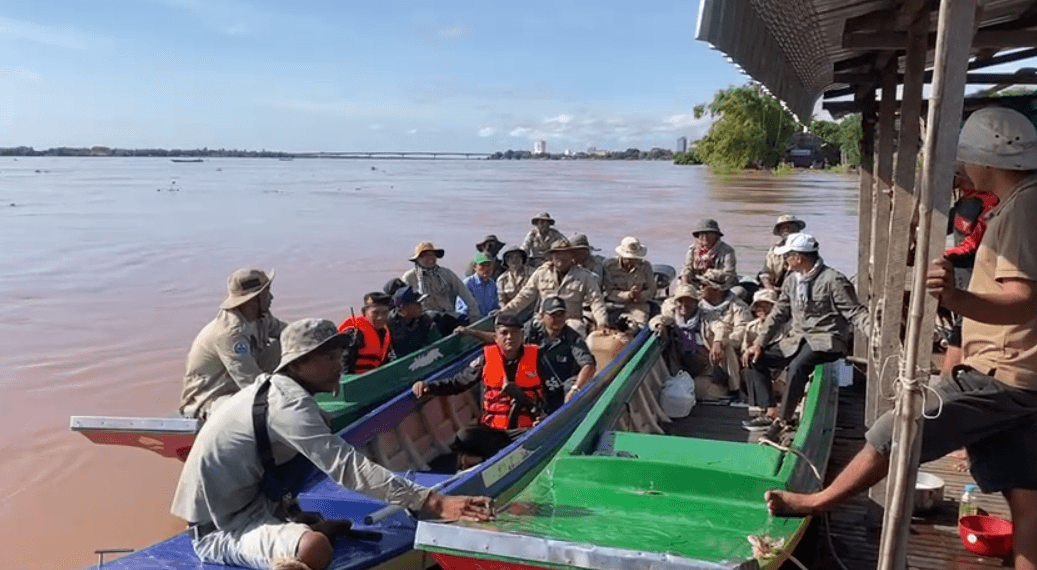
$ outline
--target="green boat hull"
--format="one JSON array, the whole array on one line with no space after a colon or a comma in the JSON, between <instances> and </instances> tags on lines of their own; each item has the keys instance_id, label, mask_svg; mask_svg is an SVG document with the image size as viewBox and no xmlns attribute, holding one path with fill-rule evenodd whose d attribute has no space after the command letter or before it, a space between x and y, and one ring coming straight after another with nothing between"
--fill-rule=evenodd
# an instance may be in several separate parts
<instances>
[{"instance_id":1,"label":"green boat hull","mask_svg":"<svg viewBox=\"0 0 1037 570\"><path fill-rule=\"evenodd\" d=\"M778 488L808 492L821 486L810 462L823 474L833 437L838 391L834 375L819 366L805 398L801 422L789 447L800 454L751 443L665 435L631 412L645 399L645 388L667 374L658 340L651 341L631 360L549 465L530 484L506 492L497 519L491 523L419 524L416 546L435 554L440 564L449 570L502 568L525 570L532 568L767 568L779 566L795 548L810 519L770 517L763 500L765 491ZM765 536L781 544L772 557L755 560L749 536Z\"/></svg>"}]
</instances>

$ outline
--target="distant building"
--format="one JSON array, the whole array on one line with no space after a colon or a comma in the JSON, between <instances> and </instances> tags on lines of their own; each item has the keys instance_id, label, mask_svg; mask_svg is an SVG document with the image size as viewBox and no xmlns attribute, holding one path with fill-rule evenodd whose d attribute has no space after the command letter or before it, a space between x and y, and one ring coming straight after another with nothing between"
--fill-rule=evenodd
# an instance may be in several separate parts
<instances>
[{"instance_id":1,"label":"distant building","mask_svg":"<svg viewBox=\"0 0 1037 570\"><path fill-rule=\"evenodd\" d=\"M687 138L682 136L677 139L677 146L676 153L683 153L687 152Z\"/></svg>"},{"instance_id":2,"label":"distant building","mask_svg":"<svg viewBox=\"0 0 1037 570\"><path fill-rule=\"evenodd\" d=\"M534 152L535 155L539 155L546 154L546 143L543 139L535 141Z\"/></svg>"}]
</instances>

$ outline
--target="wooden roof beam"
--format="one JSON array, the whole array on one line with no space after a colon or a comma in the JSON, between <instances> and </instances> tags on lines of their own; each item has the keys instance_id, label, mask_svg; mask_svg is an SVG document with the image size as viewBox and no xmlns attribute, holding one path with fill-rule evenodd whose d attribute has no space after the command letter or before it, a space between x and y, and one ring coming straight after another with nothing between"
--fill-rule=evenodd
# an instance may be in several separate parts
<instances>
[{"instance_id":1,"label":"wooden roof beam","mask_svg":"<svg viewBox=\"0 0 1037 570\"><path fill-rule=\"evenodd\" d=\"M996 31L979 30L973 38L972 47L976 49L993 48L1004 49L1037 46L1037 30L1031 29L1016 29L1012 30ZM882 32L850 33L843 36L842 49L885 49L890 50L905 49L907 45L907 33L896 31L884 31ZM928 47L932 49L935 45L935 34L930 34Z\"/></svg>"}]
</instances>

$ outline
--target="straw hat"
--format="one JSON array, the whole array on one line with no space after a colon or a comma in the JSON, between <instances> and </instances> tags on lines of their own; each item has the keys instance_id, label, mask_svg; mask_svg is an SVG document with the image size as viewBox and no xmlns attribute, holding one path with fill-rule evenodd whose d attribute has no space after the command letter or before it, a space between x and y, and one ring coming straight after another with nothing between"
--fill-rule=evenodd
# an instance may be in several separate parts
<instances>
[{"instance_id":1,"label":"straw hat","mask_svg":"<svg viewBox=\"0 0 1037 570\"><path fill-rule=\"evenodd\" d=\"M531 218L531 223L535 225L537 221L541 220L549 222L549 225L554 225L555 221L548 212L543 212Z\"/></svg>"},{"instance_id":2,"label":"straw hat","mask_svg":"<svg viewBox=\"0 0 1037 570\"><path fill-rule=\"evenodd\" d=\"M786 239L785 245L775 248L775 254L779 255L783 255L790 252L805 253L819 252L819 245L816 239L809 234L803 233L795 233L789 235Z\"/></svg>"},{"instance_id":3,"label":"straw hat","mask_svg":"<svg viewBox=\"0 0 1037 570\"><path fill-rule=\"evenodd\" d=\"M343 348L349 341L349 337L338 333L336 325L328 320L311 318L296 321L290 324L281 332L280 339L282 348L280 364L274 372L279 372L286 368L289 364L298 359L331 344L336 348Z\"/></svg>"},{"instance_id":4,"label":"straw hat","mask_svg":"<svg viewBox=\"0 0 1037 570\"><path fill-rule=\"evenodd\" d=\"M615 248L616 253L623 258L643 259L647 255L648 248L642 244L636 237L629 236L622 238L620 245Z\"/></svg>"},{"instance_id":5,"label":"straw hat","mask_svg":"<svg viewBox=\"0 0 1037 570\"><path fill-rule=\"evenodd\" d=\"M757 304L761 302L766 302L771 304L772 306L777 304L778 299L778 295L776 291L768 288L763 288L758 290L754 293L752 302L750 306L750 311L754 310Z\"/></svg>"},{"instance_id":6,"label":"straw hat","mask_svg":"<svg viewBox=\"0 0 1037 570\"><path fill-rule=\"evenodd\" d=\"M562 252L570 252L576 249L571 243L568 239L563 238L555 241L551 245L551 246L547 253Z\"/></svg>"},{"instance_id":7,"label":"straw hat","mask_svg":"<svg viewBox=\"0 0 1037 570\"><path fill-rule=\"evenodd\" d=\"M260 270L243 268L236 271L229 277L227 283L228 295L219 307L226 310L235 308L255 297L268 288L276 273L272 269L268 274Z\"/></svg>"},{"instance_id":8,"label":"straw hat","mask_svg":"<svg viewBox=\"0 0 1037 570\"><path fill-rule=\"evenodd\" d=\"M692 233L693 237L698 237L699 233L710 232L715 232L721 237L724 235L721 231L718 222L713 219L701 219L698 223L695 229Z\"/></svg>"},{"instance_id":9,"label":"straw hat","mask_svg":"<svg viewBox=\"0 0 1037 570\"><path fill-rule=\"evenodd\" d=\"M992 167L1005 170L1028 170L1037 169L1037 130L1026 116L1012 109L997 107L988 107L974 111L962 128L958 144L957 159L966 163Z\"/></svg>"},{"instance_id":10,"label":"straw hat","mask_svg":"<svg viewBox=\"0 0 1037 570\"><path fill-rule=\"evenodd\" d=\"M578 248L587 249L591 251L600 251L599 248L592 247L589 243L587 236L583 234L576 234L570 239L571 243L574 248Z\"/></svg>"},{"instance_id":11,"label":"straw hat","mask_svg":"<svg viewBox=\"0 0 1037 570\"><path fill-rule=\"evenodd\" d=\"M408 260L414 262L419 258L421 254L427 251L433 251L438 259L444 257L444 250L435 248L432 242L428 241L422 241L415 248L414 256Z\"/></svg>"},{"instance_id":12,"label":"straw hat","mask_svg":"<svg viewBox=\"0 0 1037 570\"><path fill-rule=\"evenodd\" d=\"M794 215L789 214L785 214L778 217L774 225L773 234L780 237L779 227L783 224L792 224L796 226L795 232L800 232L806 227L806 223Z\"/></svg>"}]
</instances>

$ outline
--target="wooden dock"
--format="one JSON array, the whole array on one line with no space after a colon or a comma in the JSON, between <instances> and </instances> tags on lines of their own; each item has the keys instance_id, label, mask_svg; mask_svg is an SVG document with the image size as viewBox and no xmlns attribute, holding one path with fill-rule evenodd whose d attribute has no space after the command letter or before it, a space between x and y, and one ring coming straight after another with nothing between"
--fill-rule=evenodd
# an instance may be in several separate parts
<instances>
[{"instance_id":1,"label":"wooden dock","mask_svg":"<svg viewBox=\"0 0 1037 570\"><path fill-rule=\"evenodd\" d=\"M958 501L965 485L975 484L969 473L957 470L964 460L953 454L921 466L921 471L940 476L946 483L944 501L929 516L912 518L908 552L908 568L932 570L954 569L958 570L1012 567L1010 560L977 556L965 550L958 533L957 520ZM882 514L881 508L868 498L866 493L861 493L830 514L829 521L832 543L848 570L871 570L877 567ZM864 445L865 396L863 384L859 383L841 390L836 436L826 476L830 482ZM797 555L814 562L807 567L819 569L838 569L826 536L827 530L822 520L817 526L816 545L804 544ZM980 507L997 516L1010 520L1007 503L1000 494L988 495L980 493L977 501Z\"/></svg>"}]
</instances>

